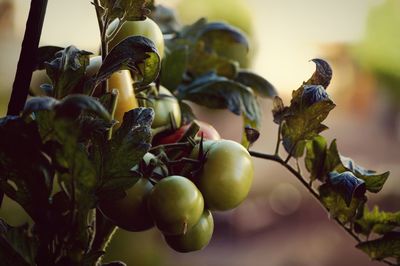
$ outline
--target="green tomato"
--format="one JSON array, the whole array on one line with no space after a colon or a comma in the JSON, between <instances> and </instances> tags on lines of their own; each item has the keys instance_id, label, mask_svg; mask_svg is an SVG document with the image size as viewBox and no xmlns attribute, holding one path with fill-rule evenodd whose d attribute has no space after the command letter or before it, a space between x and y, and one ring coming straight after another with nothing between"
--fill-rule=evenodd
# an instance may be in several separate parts
<instances>
[{"instance_id":1,"label":"green tomato","mask_svg":"<svg viewBox=\"0 0 400 266\"><path fill-rule=\"evenodd\" d=\"M204 209L204 201L200 192L194 184L188 179L182 176L170 176L163 179L155 185L149 196L149 209L157 227L166 235L173 235L184 234L194 226L199 221Z\"/></svg>"},{"instance_id":2,"label":"green tomato","mask_svg":"<svg viewBox=\"0 0 400 266\"><path fill-rule=\"evenodd\" d=\"M131 188L126 191L126 196L120 200L110 201L100 201L99 208L104 215L111 220L114 224L123 229L130 231L143 231L151 228L155 225L147 207L147 201L149 194L153 187L152 183L147 178L140 178Z\"/></svg>"},{"instance_id":3,"label":"green tomato","mask_svg":"<svg viewBox=\"0 0 400 266\"><path fill-rule=\"evenodd\" d=\"M209 210L205 210L198 223L185 234L181 235L172 235L174 236L166 235L164 236L166 241L170 247L179 252L190 252L200 250L207 246L210 241L212 237L214 226L213 218L211 213Z\"/></svg>"},{"instance_id":4,"label":"green tomato","mask_svg":"<svg viewBox=\"0 0 400 266\"><path fill-rule=\"evenodd\" d=\"M152 128L156 128L164 126L167 126L171 124L171 114L174 119L176 123L177 128L179 128L181 124L181 112L178 100L176 98L169 90L162 86L159 86L159 93L156 99L153 99L147 102L147 107L154 108L155 116L152 124Z\"/></svg>"},{"instance_id":5,"label":"green tomato","mask_svg":"<svg viewBox=\"0 0 400 266\"><path fill-rule=\"evenodd\" d=\"M126 38L130 36L143 36L153 41L158 51L160 58L162 58L164 53L164 40L163 35L158 25L154 21L149 18L144 19L146 20L140 21L127 21L123 24L121 28L114 38L110 41L109 46L110 50L120 42ZM119 22L118 20L114 20L109 26L107 30L108 34L112 33L117 26Z\"/></svg>"},{"instance_id":6,"label":"green tomato","mask_svg":"<svg viewBox=\"0 0 400 266\"><path fill-rule=\"evenodd\" d=\"M253 163L249 152L239 143L229 140L218 140L216 141L204 141L203 144L204 151L206 152L206 159L201 172L196 178L196 184L203 195L207 209L220 211L229 210L238 206L247 196L252 184L254 174ZM193 151L191 157L196 158L198 153L198 145Z\"/></svg>"}]
</instances>

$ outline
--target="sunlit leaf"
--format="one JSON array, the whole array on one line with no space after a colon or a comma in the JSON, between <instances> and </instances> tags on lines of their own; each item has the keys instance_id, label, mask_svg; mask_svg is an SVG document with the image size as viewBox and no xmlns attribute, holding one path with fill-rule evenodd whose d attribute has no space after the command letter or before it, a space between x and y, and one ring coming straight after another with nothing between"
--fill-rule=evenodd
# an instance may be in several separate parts
<instances>
[{"instance_id":1,"label":"sunlit leaf","mask_svg":"<svg viewBox=\"0 0 400 266\"><path fill-rule=\"evenodd\" d=\"M399 262L400 256L400 232L391 232L384 235L383 237L376 239L359 243L356 247L361 250L365 252L371 259L376 260L380 260L391 257L396 258Z\"/></svg>"},{"instance_id":2,"label":"sunlit leaf","mask_svg":"<svg viewBox=\"0 0 400 266\"><path fill-rule=\"evenodd\" d=\"M376 206L370 211L366 206L362 217L355 222L355 230L357 233L361 233L368 236L372 233L381 234L385 234L395 229L400 227L400 212L394 212L396 213L390 212L380 211L378 206Z\"/></svg>"}]
</instances>

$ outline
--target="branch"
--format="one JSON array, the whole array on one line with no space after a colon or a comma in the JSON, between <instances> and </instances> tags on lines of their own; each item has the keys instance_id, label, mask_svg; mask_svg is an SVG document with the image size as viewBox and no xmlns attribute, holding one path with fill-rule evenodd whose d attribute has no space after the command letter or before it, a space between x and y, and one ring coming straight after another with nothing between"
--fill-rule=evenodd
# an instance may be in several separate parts
<instances>
[{"instance_id":1,"label":"branch","mask_svg":"<svg viewBox=\"0 0 400 266\"><path fill-rule=\"evenodd\" d=\"M16 73L11 96L8 107L7 115L19 115L23 109L28 95L32 74L36 64L36 57L44 20L48 0L32 0L28 17L23 41Z\"/></svg>"},{"instance_id":2,"label":"branch","mask_svg":"<svg viewBox=\"0 0 400 266\"><path fill-rule=\"evenodd\" d=\"M274 155L266 154L258 152L253 151L249 151L250 155L254 157L268 160L277 162L283 166L297 178L300 182L303 185L325 210L329 213L329 211L322 203L320 198L318 194L312 187L312 186L308 184L303 176L290 165L286 162L289 160L283 160L280 156L276 154ZM358 243L362 242L358 235L354 233L351 229L351 228L345 226L345 224L341 223L339 219L338 218L334 218L335 222L346 232ZM380 261L388 265L397 265L385 259L385 260Z\"/></svg>"}]
</instances>

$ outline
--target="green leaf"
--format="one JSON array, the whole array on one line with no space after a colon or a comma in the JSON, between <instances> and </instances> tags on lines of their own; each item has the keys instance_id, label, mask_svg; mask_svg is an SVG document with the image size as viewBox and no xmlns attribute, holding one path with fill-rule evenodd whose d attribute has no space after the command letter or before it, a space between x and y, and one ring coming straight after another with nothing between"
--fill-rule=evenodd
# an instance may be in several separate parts
<instances>
[{"instance_id":1,"label":"green leaf","mask_svg":"<svg viewBox=\"0 0 400 266\"><path fill-rule=\"evenodd\" d=\"M214 73L210 73L197 79L188 86L180 86L179 91L178 98L188 100L207 107L217 109L227 109L237 115L244 115L250 120L259 123L261 115L256 97L251 89L224 77L219 77Z\"/></svg>"},{"instance_id":2,"label":"green leaf","mask_svg":"<svg viewBox=\"0 0 400 266\"><path fill-rule=\"evenodd\" d=\"M219 57L238 62L241 65L245 65L249 49L249 44L246 35L239 29L225 23L218 22L206 23L198 33L198 41L204 42L205 50L213 50Z\"/></svg>"},{"instance_id":3,"label":"green leaf","mask_svg":"<svg viewBox=\"0 0 400 266\"><path fill-rule=\"evenodd\" d=\"M86 68L89 64L89 56L91 53L86 51L77 49L75 46L71 46L59 51L55 55L55 59L49 62L45 62L46 68L46 72L49 77L52 81L54 89L54 98L60 99L73 92L76 87L84 76Z\"/></svg>"},{"instance_id":4,"label":"green leaf","mask_svg":"<svg viewBox=\"0 0 400 266\"><path fill-rule=\"evenodd\" d=\"M326 207L330 214L332 218L337 218L340 222L345 223L352 222L358 218L366 201L366 197L358 198L354 196L349 205L345 203L344 197L339 193L338 193L336 189L329 184L325 183L319 187L320 198L322 203Z\"/></svg>"},{"instance_id":5,"label":"green leaf","mask_svg":"<svg viewBox=\"0 0 400 266\"><path fill-rule=\"evenodd\" d=\"M306 108L300 111L296 111L292 114L286 117L282 126L282 134L283 144L287 152L293 156L297 158L302 156L306 140L310 140L316 136L322 131L328 129L322 123L328 115L331 110L336 106L331 100L325 100L317 102Z\"/></svg>"},{"instance_id":6,"label":"green leaf","mask_svg":"<svg viewBox=\"0 0 400 266\"><path fill-rule=\"evenodd\" d=\"M188 46L182 46L177 45L171 50L166 50L164 59L162 61L160 80L161 84L167 88L172 91L176 90L176 89L182 81L185 72L187 67L188 61L188 52L189 54Z\"/></svg>"},{"instance_id":7,"label":"green leaf","mask_svg":"<svg viewBox=\"0 0 400 266\"><path fill-rule=\"evenodd\" d=\"M146 8L147 0L100 0L100 4L102 8L107 9L107 13L109 20L113 20L117 18L121 19L125 17L128 21L145 20L146 16L150 14L150 10Z\"/></svg>"},{"instance_id":8,"label":"green leaf","mask_svg":"<svg viewBox=\"0 0 400 266\"><path fill-rule=\"evenodd\" d=\"M262 77L258 75L248 71L244 70L240 70L237 74L235 81L236 81L248 87L252 88L255 93L259 96L266 98L273 98L277 96L277 92L274 86L268 81Z\"/></svg>"},{"instance_id":9,"label":"green leaf","mask_svg":"<svg viewBox=\"0 0 400 266\"><path fill-rule=\"evenodd\" d=\"M348 170L353 172L357 177L365 181L366 186L367 190L374 193L378 193L383 187L390 174L390 172L389 171L381 174L377 174L376 172L372 170L368 170L358 165L350 158L342 156L340 156L340 159L343 167Z\"/></svg>"},{"instance_id":10,"label":"green leaf","mask_svg":"<svg viewBox=\"0 0 400 266\"><path fill-rule=\"evenodd\" d=\"M28 99L26 103L24 108L23 115L25 117L29 115L34 112L46 110L49 111L53 110L55 106L60 102L54 98L45 96L40 96L42 97L32 97Z\"/></svg>"},{"instance_id":11,"label":"green leaf","mask_svg":"<svg viewBox=\"0 0 400 266\"><path fill-rule=\"evenodd\" d=\"M115 132L113 137L104 150L104 178L108 179L128 177L132 176L131 168L141 160L146 152L151 148L151 126L155 112L150 108L137 108L125 113L121 127Z\"/></svg>"},{"instance_id":12,"label":"green leaf","mask_svg":"<svg viewBox=\"0 0 400 266\"><path fill-rule=\"evenodd\" d=\"M0 219L0 257L2 265L12 265L21 266L36 265L35 260L38 248L38 244L37 240L30 235L28 223L18 227L14 227L10 226Z\"/></svg>"},{"instance_id":13,"label":"green leaf","mask_svg":"<svg viewBox=\"0 0 400 266\"><path fill-rule=\"evenodd\" d=\"M212 50L207 48L204 42L200 41L194 45L192 50L189 56L189 61L188 65L187 70L191 75L196 77L201 76L211 71L217 73L218 75L226 77L233 80L236 76L238 71L238 65L235 61L219 56L216 52Z\"/></svg>"},{"instance_id":14,"label":"green leaf","mask_svg":"<svg viewBox=\"0 0 400 266\"><path fill-rule=\"evenodd\" d=\"M142 79L136 84L140 87L148 85L156 79L160 70L160 61L161 61L154 43L148 38L141 36L132 36L123 40L110 51L100 68L95 78L95 82L94 86L96 86L111 76L115 72L124 69L129 69L137 74Z\"/></svg>"},{"instance_id":15,"label":"green leaf","mask_svg":"<svg viewBox=\"0 0 400 266\"><path fill-rule=\"evenodd\" d=\"M37 126L35 122L26 123L20 117L7 117L0 120L0 154L0 190L12 199L20 204L33 219L38 223L46 223L46 213L48 206L48 199L51 192L54 175L54 171L48 158L44 151Z\"/></svg>"},{"instance_id":16,"label":"green leaf","mask_svg":"<svg viewBox=\"0 0 400 266\"><path fill-rule=\"evenodd\" d=\"M394 258L400 260L400 232L389 232L382 237L377 239L372 240L359 243L356 247L361 250L365 252L371 259L376 260L381 260L387 258Z\"/></svg>"},{"instance_id":17,"label":"green leaf","mask_svg":"<svg viewBox=\"0 0 400 266\"><path fill-rule=\"evenodd\" d=\"M80 94L69 95L61 100L59 104L55 106L56 115L60 117L70 118L74 119L80 115L82 111L88 112L88 113L96 115L105 120L110 122L111 117L107 110L103 106L96 98Z\"/></svg>"},{"instance_id":18,"label":"green leaf","mask_svg":"<svg viewBox=\"0 0 400 266\"><path fill-rule=\"evenodd\" d=\"M63 47L53 46L41 46L43 47L39 47L37 51L36 61L36 65L34 69L35 70L40 70L45 69L45 62L48 62L53 59L56 53L64 49Z\"/></svg>"},{"instance_id":19,"label":"green leaf","mask_svg":"<svg viewBox=\"0 0 400 266\"><path fill-rule=\"evenodd\" d=\"M312 61L316 64L316 69L312 76L305 84L312 85L320 85L325 89L328 87L332 78L332 70L330 66L325 60L316 58L311 60Z\"/></svg>"},{"instance_id":20,"label":"green leaf","mask_svg":"<svg viewBox=\"0 0 400 266\"><path fill-rule=\"evenodd\" d=\"M310 174L310 180L313 181L317 179L321 179L329 172L325 172L325 163L327 152L327 143L324 137L319 135L306 143L306 149L305 164L306 168Z\"/></svg>"},{"instance_id":21,"label":"green leaf","mask_svg":"<svg viewBox=\"0 0 400 266\"><path fill-rule=\"evenodd\" d=\"M363 215L360 219L356 220L355 225L355 232L363 234L368 236L372 233L380 234L382 235L388 233L396 228L400 227L400 212L396 212L394 213L390 212L380 211L378 206L375 206L370 212L368 208L369 207L365 207Z\"/></svg>"},{"instance_id":22,"label":"green leaf","mask_svg":"<svg viewBox=\"0 0 400 266\"><path fill-rule=\"evenodd\" d=\"M182 101L179 101L179 105L181 110L182 122L183 125L188 124L193 121L196 117L191 107L186 103Z\"/></svg>"},{"instance_id":23,"label":"green leaf","mask_svg":"<svg viewBox=\"0 0 400 266\"><path fill-rule=\"evenodd\" d=\"M283 101L279 96L275 96L273 100L273 107L272 112L273 116L273 120L276 124L280 125L289 114L290 111L289 108L284 105Z\"/></svg>"},{"instance_id":24,"label":"green leaf","mask_svg":"<svg viewBox=\"0 0 400 266\"><path fill-rule=\"evenodd\" d=\"M161 5L151 6L152 11L149 17L158 24L163 34L169 34L178 32L181 28L181 26L176 15L177 15L174 9Z\"/></svg>"},{"instance_id":25,"label":"green leaf","mask_svg":"<svg viewBox=\"0 0 400 266\"><path fill-rule=\"evenodd\" d=\"M350 171L347 171L342 173L332 172L329 175L328 181L334 190L343 197L348 208L349 207L353 198L363 198L365 194L366 190L365 183L363 180L359 179Z\"/></svg>"}]
</instances>

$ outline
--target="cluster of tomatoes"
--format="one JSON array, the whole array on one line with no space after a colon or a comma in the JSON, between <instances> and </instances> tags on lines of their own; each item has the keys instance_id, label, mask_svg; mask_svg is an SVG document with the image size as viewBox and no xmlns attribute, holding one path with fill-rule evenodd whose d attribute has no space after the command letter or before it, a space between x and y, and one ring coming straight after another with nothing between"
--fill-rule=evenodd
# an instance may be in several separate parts
<instances>
[{"instance_id":1,"label":"cluster of tomatoes","mask_svg":"<svg viewBox=\"0 0 400 266\"><path fill-rule=\"evenodd\" d=\"M251 186L253 177L253 166L251 158L247 150L240 144L233 141L220 139L219 133L210 124L200 121L193 121L200 129L190 138L192 145L187 146L185 140L187 133L192 126L191 124L181 125L181 112L177 99L165 88L160 86L159 90L153 89L155 94L145 101L146 106L154 109L155 115L152 127L157 134L153 138L153 153L147 153L140 165L143 176L126 192L126 196L120 200L100 202L98 209L116 225L126 230L133 231L141 231L149 229L155 226L160 230L169 246L178 252L188 252L202 249L208 244L212 236L214 227L213 217L211 211L223 211L235 208L246 198ZM168 170L163 172L162 167L153 165L169 152L167 147L178 146L178 153L174 153L173 158L176 165L169 165L168 159L161 161ZM162 149L163 153L155 152Z\"/></svg>"},{"instance_id":2,"label":"cluster of tomatoes","mask_svg":"<svg viewBox=\"0 0 400 266\"><path fill-rule=\"evenodd\" d=\"M142 164L153 171L142 171L145 175L126 192L126 196L122 199L114 201L100 202L99 207L103 214L111 220L118 226L128 231L141 231L149 229L155 226L160 230L169 246L178 252L188 252L202 249L208 244L212 236L214 227L213 217L211 211L223 211L235 208L246 198L251 186L253 177L253 166L251 158L247 150L241 144L228 140L221 140L217 131L210 125L201 121L195 121L200 129L194 138L196 145L187 153L183 153L174 158L182 163L164 176L161 167L151 168L151 160L155 161L157 154L147 153L144 157ZM119 89L119 98L115 115L115 119L121 121L124 113L138 106L154 108L155 115L152 127L156 135L153 139L153 146L159 147L181 142L191 124L182 125L181 112L178 101L170 91L162 86L156 88L154 84L148 91L145 101L138 103L131 87L132 82L124 82L130 79L128 70L113 74L109 81L109 87ZM157 25L149 19L143 21L125 23L111 44L116 43L129 35L142 35L151 39L156 45L161 57L164 49L162 35ZM155 172L163 177L156 180L151 176ZM185 164L182 156L186 156L193 161Z\"/></svg>"},{"instance_id":3,"label":"cluster of tomatoes","mask_svg":"<svg viewBox=\"0 0 400 266\"><path fill-rule=\"evenodd\" d=\"M213 217L211 211L223 211L235 208L246 198L251 186L253 178L253 166L251 158L247 150L239 143L228 140L222 140L216 130L210 125L201 121L194 121L200 129L190 141L191 146L187 152L175 154L174 160L181 162L171 171L163 171L164 167L171 169L168 160L163 162L165 167L151 165L161 157L156 152L146 154L139 166L135 166L133 170L140 170L143 176L127 191L124 198L112 201L108 200L99 203L99 210L117 226L129 231L144 231L156 226L163 234L168 245L175 250L181 252L188 252L202 249L208 244L212 236L214 227ZM153 146L162 148L171 144L181 143L191 124L182 125L181 111L178 101L170 91L162 86L151 85L147 90L144 101L139 101L135 94L132 77L129 70L123 70L113 74L108 80L108 88L117 89L119 93L114 118L121 124L125 112L141 106L153 108L155 115L152 125L154 134ZM110 44L110 49L126 37L134 35L141 35L151 39L155 44L162 59L164 48L164 42L162 33L156 23L148 18L143 21L125 22L120 30ZM100 55L91 58L85 74L89 77L95 75L101 66L102 60ZM36 83L46 83L46 79L35 78Z\"/></svg>"}]
</instances>

